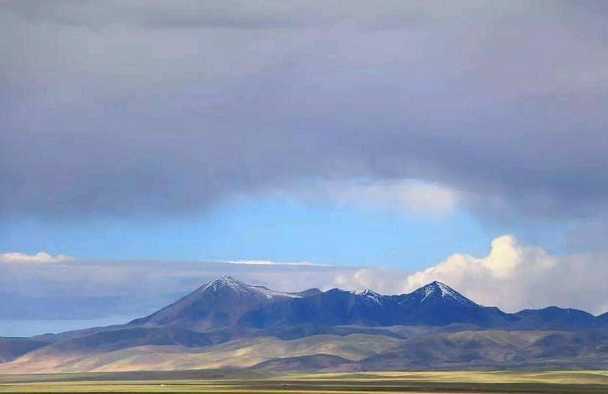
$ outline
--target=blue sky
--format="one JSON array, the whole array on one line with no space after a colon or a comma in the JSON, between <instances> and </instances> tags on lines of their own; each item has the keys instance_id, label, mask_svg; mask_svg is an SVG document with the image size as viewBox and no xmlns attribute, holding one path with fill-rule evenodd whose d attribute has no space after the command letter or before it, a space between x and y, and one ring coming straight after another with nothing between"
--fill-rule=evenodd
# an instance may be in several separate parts
<instances>
[{"instance_id":1,"label":"blue sky","mask_svg":"<svg viewBox=\"0 0 608 394\"><path fill-rule=\"evenodd\" d=\"M461 210L438 216L429 214L369 208L324 202L299 201L292 198L241 198L225 203L208 213L193 214L176 218L145 218L137 220L116 218L90 219L84 223L71 221L56 223L32 220L13 224L4 230L1 238L6 250L18 250L32 254L44 249L52 254L65 254L83 259L120 260L175 260L196 261L267 260L284 262L305 261L323 264L400 267L405 270L415 270L437 262L458 250L477 255L486 253L490 240L498 234L484 229L472 216Z\"/></svg>"}]
</instances>

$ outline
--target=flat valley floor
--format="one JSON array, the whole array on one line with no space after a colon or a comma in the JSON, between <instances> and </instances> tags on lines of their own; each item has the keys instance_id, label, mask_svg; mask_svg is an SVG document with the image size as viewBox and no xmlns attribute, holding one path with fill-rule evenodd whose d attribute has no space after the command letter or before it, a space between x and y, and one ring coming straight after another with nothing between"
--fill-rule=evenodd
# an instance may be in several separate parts
<instances>
[{"instance_id":1,"label":"flat valley floor","mask_svg":"<svg viewBox=\"0 0 608 394\"><path fill-rule=\"evenodd\" d=\"M536 372L386 372L323 374L294 374L278 377L266 377L256 374L244 374L238 371L205 371L144 372L20 375L0 375L0 393L207 393L379 393L566 393L608 393L608 371Z\"/></svg>"}]
</instances>

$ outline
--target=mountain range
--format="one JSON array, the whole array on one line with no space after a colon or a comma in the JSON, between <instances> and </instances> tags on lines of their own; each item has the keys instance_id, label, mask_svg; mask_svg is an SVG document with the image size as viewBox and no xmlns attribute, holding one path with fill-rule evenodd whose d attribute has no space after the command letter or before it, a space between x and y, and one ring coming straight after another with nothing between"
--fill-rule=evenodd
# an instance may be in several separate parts
<instances>
[{"instance_id":1,"label":"mountain range","mask_svg":"<svg viewBox=\"0 0 608 394\"><path fill-rule=\"evenodd\" d=\"M441 282L432 282L408 294L384 295L368 290L356 292L334 289L323 291L312 289L301 292L281 292L244 283L228 276L205 284L180 300L150 315L124 324L22 338L0 338L0 373L150 370L222 368L246 368L269 372L322 370L336 371L426 369L509 368L606 368L608 364L608 314L596 316L580 310L551 307L507 313L497 308L479 305Z\"/></svg>"}]
</instances>

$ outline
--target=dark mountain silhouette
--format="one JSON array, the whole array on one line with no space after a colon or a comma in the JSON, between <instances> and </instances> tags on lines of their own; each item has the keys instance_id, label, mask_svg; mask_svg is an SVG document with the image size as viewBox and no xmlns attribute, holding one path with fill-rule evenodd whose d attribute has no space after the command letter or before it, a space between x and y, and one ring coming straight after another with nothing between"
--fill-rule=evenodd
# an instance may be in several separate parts
<instances>
[{"instance_id":1,"label":"dark mountain silhouette","mask_svg":"<svg viewBox=\"0 0 608 394\"><path fill-rule=\"evenodd\" d=\"M545 329L560 329L569 330L586 329L600 327L608 322L601 317L596 317L584 311L568 308L561 308L554 306L536 310L529 309L518 312L512 315L515 318L511 325L513 328L538 330Z\"/></svg>"}]
</instances>

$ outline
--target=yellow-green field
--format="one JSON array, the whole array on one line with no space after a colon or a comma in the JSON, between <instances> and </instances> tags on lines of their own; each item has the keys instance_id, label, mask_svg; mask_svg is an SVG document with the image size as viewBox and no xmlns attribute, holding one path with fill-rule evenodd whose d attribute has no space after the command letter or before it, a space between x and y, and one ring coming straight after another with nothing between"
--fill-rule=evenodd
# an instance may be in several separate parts
<instances>
[{"instance_id":1,"label":"yellow-green field","mask_svg":"<svg viewBox=\"0 0 608 394\"><path fill-rule=\"evenodd\" d=\"M264 377L256 375L240 376L238 372L182 371L180 372L104 373L41 375L0 375L0 393L128 393L132 392L163 393L310 393L408 393L436 392L441 393L608 393L608 371L546 372L401 372L322 374L297 374L278 377Z\"/></svg>"}]
</instances>

